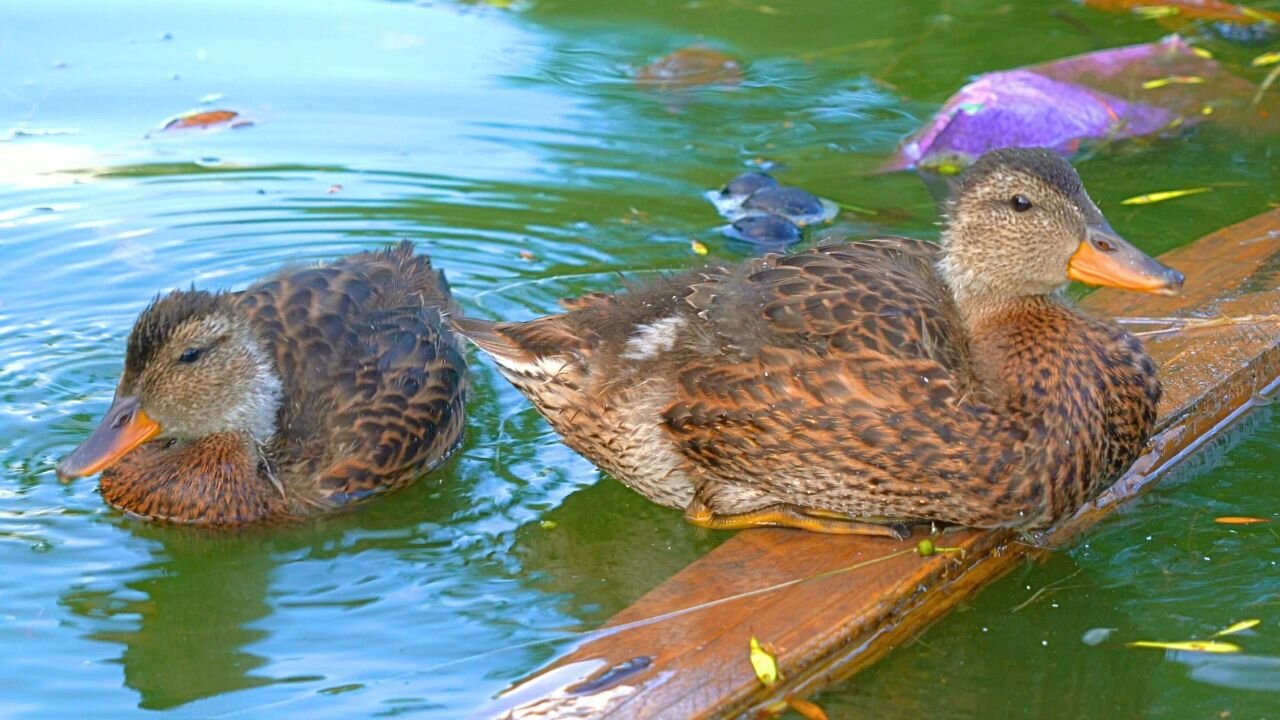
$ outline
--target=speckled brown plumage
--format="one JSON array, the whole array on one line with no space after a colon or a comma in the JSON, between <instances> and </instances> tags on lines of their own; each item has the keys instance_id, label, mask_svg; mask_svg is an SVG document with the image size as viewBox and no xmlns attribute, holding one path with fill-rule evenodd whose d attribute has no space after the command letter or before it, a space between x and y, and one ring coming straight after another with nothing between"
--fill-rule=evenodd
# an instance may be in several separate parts
<instances>
[{"instance_id":1,"label":"speckled brown plumage","mask_svg":"<svg viewBox=\"0 0 1280 720\"><path fill-rule=\"evenodd\" d=\"M1065 285L1068 259L1089 233L1106 227L1069 165L1052 155L1014 153L981 160L952 207L943 247L919 240L880 238L704 269L609 296L574 302L567 313L521 323L495 323L457 318L459 330L492 356L505 376L530 398L569 446L654 502L683 509L700 525L734 527L765 523L811 527L808 517L834 517L879 524L934 520L980 527L1042 528L1099 492L1137 456L1151 429L1160 392L1154 366L1136 339L1110 323L1087 316L1040 288ZM1036 197L1038 214L1009 209L1011 193ZM708 518L753 518L736 524L714 525ZM1181 282L1176 273L1164 269L1168 288ZM854 522L854 532L883 532Z\"/></svg>"},{"instance_id":2,"label":"speckled brown plumage","mask_svg":"<svg viewBox=\"0 0 1280 720\"><path fill-rule=\"evenodd\" d=\"M461 442L466 369L456 337L444 321L452 302L444 278L406 242L392 249L344 257L328 265L286 269L238 293L176 292L156 299L140 317L131 336L117 398L138 396L142 409L165 427L165 433L131 451L101 473L102 496L115 507L150 519L221 526L300 517L331 510L401 486L442 462ZM253 430L256 416L265 415L266 431Z\"/></svg>"}]
</instances>

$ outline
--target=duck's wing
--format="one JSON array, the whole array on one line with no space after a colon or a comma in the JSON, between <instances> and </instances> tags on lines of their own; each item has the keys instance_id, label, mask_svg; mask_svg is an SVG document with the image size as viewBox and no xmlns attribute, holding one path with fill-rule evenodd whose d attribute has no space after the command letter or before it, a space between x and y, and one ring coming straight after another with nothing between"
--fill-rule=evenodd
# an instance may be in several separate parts
<instances>
[{"instance_id":1,"label":"duck's wing","mask_svg":"<svg viewBox=\"0 0 1280 720\"><path fill-rule=\"evenodd\" d=\"M664 413L668 432L683 454L709 478L708 492L752 483L751 491L803 506L896 517L939 516L934 506L922 507L922 493L946 492L947 483L971 476L975 457L960 451L984 426L984 412L969 394L974 393L966 337L952 299L933 267L935 247L919 241L887 239L818 249L785 258L774 258L745 276L708 277L688 298L729 351L687 358L674 381L675 397Z\"/></svg>"},{"instance_id":2,"label":"duck's wing","mask_svg":"<svg viewBox=\"0 0 1280 720\"><path fill-rule=\"evenodd\" d=\"M687 301L728 349L739 351L741 358L749 358L761 348L795 348L825 355L871 352L890 357L909 359L929 358L949 368L962 368L968 361L967 341L955 303L935 268L939 248L931 242L901 238L878 238L854 243L821 247L791 256L772 256L719 272L703 272L703 281L692 284Z\"/></svg>"},{"instance_id":3,"label":"duck's wing","mask_svg":"<svg viewBox=\"0 0 1280 720\"><path fill-rule=\"evenodd\" d=\"M465 363L458 340L445 321L452 303L446 283L425 256L415 255L406 242L390 250L349 256L330 265L287 271L246 290L240 301L266 344L273 349L284 386L278 453L282 474L299 479L298 492L339 504L398 486L442 461L460 443L464 419Z\"/></svg>"}]
</instances>

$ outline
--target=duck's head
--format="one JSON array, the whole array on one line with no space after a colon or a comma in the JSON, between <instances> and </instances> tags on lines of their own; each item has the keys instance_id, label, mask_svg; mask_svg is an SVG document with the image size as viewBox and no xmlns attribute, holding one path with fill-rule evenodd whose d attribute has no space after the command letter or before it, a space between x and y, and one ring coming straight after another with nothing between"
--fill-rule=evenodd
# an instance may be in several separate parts
<instances>
[{"instance_id":1,"label":"duck's head","mask_svg":"<svg viewBox=\"0 0 1280 720\"><path fill-rule=\"evenodd\" d=\"M1011 148L985 153L966 171L951 196L943 238L944 252L939 267L962 307L970 309L1019 297L1050 294L1073 279L1092 285L1171 295L1183 284L1183 275L1148 256L1117 235L1087 194L1077 173L1063 157L1046 149Z\"/></svg>"},{"instance_id":2,"label":"duck's head","mask_svg":"<svg viewBox=\"0 0 1280 720\"><path fill-rule=\"evenodd\" d=\"M110 467L137 447L152 439L193 440L220 433L239 432L262 444L274 436L282 386L271 360L263 349L246 316L236 310L229 295L190 290L174 292L154 300L138 318L128 341L124 369L111 406L93 433L56 467L62 480L94 474Z\"/></svg>"}]
</instances>

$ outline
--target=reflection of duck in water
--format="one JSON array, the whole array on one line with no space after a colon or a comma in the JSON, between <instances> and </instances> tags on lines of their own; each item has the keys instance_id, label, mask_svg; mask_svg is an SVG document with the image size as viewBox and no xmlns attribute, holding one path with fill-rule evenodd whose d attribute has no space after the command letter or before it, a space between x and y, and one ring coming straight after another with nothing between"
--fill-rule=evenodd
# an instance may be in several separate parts
<instances>
[{"instance_id":1,"label":"reflection of duck in water","mask_svg":"<svg viewBox=\"0 0 1280 720\"><path fill-rule=\"evenodd\" d=\"M1159 392L1154 366L1136 339L1109 323L1083 315L1054 295L1070 279L1149 292L1172 292L1183 277L1136 250L1112 231L1068 163L1050 151L1017 149L988 153L968 171L951 206L942 245L891 237L824 247L786 257L772 255L735 267L711 267L614 296L592 296L573 302L571 312L518 324L457 319L457 328L494 358L503 374L531 399L569 445L654 502L683 509L690 522L712 528L786 526L826 532L902 535L899 523L932 520L982 527L1042 528L1095 494L1137 456L1152 426Z\"/></svg>"},{"instance_id":2,"label":"reflection of duck in water","mask_svg":"<svg viewBox=\"0 0 1280 720\"><path fill-rule=\"evenodd\" d=\"M446 282L408 242L390 250L351 255L326 266L288 269L235 294L179 290L157 299L141 314L129 339L124 370L111 408L92 435L57 467L61 478L101 473L101 494L113 506L150 519L221 526L324 512L403 485L440 462L458 447L462 433L465 365L455 337L441 321L451 302Z\"/></svg>"},{"instance_id":3,"label":"reflection of duck in water","mask_svg":"<svg viewBox=\"0 0 1280 720\"><path fill-rule=\"evenodd\" d=\"M122 667L125 685L137 692L141 709L167 709L226 693L271 684L280 680L257 673L269 660L246 649L268 634L254 626L273 612L267 600L270 577L276 565L260 537L191 535L179 536L171 533L149 537L162 543L153 551L154 559L129 570L127 583L100 590L99 585L117 574L100 577L91 588L76 588L64 595L59 604L98 628L88 636L93 640L124 646L118 661ZM139 528L144 537L157 529Z\"/></svg>"}]
</instances>

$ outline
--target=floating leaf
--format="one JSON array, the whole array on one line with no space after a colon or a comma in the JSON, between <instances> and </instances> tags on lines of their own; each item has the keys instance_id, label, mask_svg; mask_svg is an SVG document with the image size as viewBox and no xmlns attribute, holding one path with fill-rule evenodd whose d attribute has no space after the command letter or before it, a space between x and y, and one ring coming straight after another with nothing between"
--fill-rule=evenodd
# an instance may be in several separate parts
<instances>
[{"instance_id":1,"label":"floating leaf","mask_svg":"<svg viewBox=\"0 0 1280 720\"><path fill-rule=\"evenodd\" d=\"M209 111L185 113L165 123L162 129L167 130L209 127L230 122L239 116L239 112L227 110L213 110Z\"/></svg>"},{"instance_id":2,"label":"floating leaf","mask_svg":"<svg viewBox=\"0 0 1280 720\"><path fill-rule=\"evenodd\" d=\"M1142 16L1149 12L1153 13L1150 17L1163 18L1177 15L1187 20L1202 19L1239 23L1246 20L1252 21L1273 22L1280 18L1276 13L1254 9L1219 0L1083 0L1083 4L1106 11L1117 12L1129 11ZM1172 7L1179 12L1171 13L1162 8Z\"/></svg>"},{"instance_id":3,"label":"floating leaf","mask_svg":"<svg viewBox=\"0 0 1280 720\"><path fill-rule=\"evenodd\" d=\"M828 720L828 716L822 708L815 703L799 698L789 697L785 699L787 704L795 712L808 720Z\"/></svg>"},{"instance_id":4,"label":"floating leaf","mask_svg":"<svg viewBox=\"0 0 1280 720\"><path fill-rule=\"evenodd\" d=\"M693 252L700 256L704 256L709 253L709 249L707 245L695 239L692 240L690 245Z\"/></svg>"},{"instance_id":5,"label":"floating leaf","mask_svg":"<svg viewBox=\"0 0 1280 720\"><path fill-rule=\"evenodd\" d=\"M677 50L637 70L635 79L637 83L663 90L673 90L681 88L710 85L739 85L743 79L743 64L735 58L719 51L707 47L692 46Z\"/></svg>"},{"instance_id":6,"label":"floating leaf","mask_svg":"<svg viewBox=\"0 0 1280 720\"><path fill-rule=\"evenodd\" d=\"M761 646L757 638L753 635L750 639L750 661L757 677L764 686L772 686L781 676L774 656Z\"/></svg>"},{"instance_id":7,"label":"floating leaf","mask_svg":"<svg viewBox=\"0 0 1280 720\"><path fill-rule=\"evenodd\" d=\"M549 520L541 520L538 525L543 529L547 530L551 530L555 529L559 525L556 521L547 519Z\"/></svg>"},{"instance_id":8,"label":"floating leaf","mask_svg":"<svg viewBox=\"0 0 1280 720\"><path fill-rule=\"evenodd\" d=\"M1233 624L1226 628L1215 633L1213 637L1218 637L1233 634L1253 628L1261 623L1261 619L1248 619Z\"/></svg>"},{"instance_id":9,"label":"floating leaf","mask_svg":"<svg viewBox=\"0 0 1280 720\"><path fill-rule=\"evenodd\" d=\"M1160 88L1170 85L1184 85L1203 84L1206 80L1200 76L1194 76L1179 75L1160 78L1147 81L1142 84L1142 88L1147 90Z\"/></svg>"},{"instance_id":10,"label":"floating leaf","mask_svg":"<svg viewBox=\"0 0 1280 720\"><path fill-rule=\"evenodd\" d=\"M1207 187L1191 188L1155 192L1126 198L1120 202L1124 205L1143 205L1156 203L1178 198L1210 191L1213 188Z\"/></svg>"},{"instance_id":11,"label":"floating leaf","mask_svg":"<svg viewBox=\"0 0 1280 720\"><path fill-rule=\"evenodd\" d=\"M1239 10L1241 14L1255 21L1266 23L1273 23L1277 22L1277 16L1274 12L1269 14L1246 6L1240 6Z\"/></svg>"},{"instance_id":12,"label":"floating leaf","mask_svg":"<svg viewBox=\"0 0 1280 720\"><path fill-rule=\"evenodd\" d=\"M1180 9L1176 7L1165 5L1138 7L1133 8L1132 12L1142 18L1147 19L1154 19L1179 15Z\"/></svg>"},{"instance_id":13,"label":"floating leaf","mask_svg":"<svg viewBox=\"0 0 1280 720\"><path fill-rule=\"evenodd\" d=\"M1231 525L1239 525L1260 524L1270 522L1268 518L1251 517L1243 516L1224 516L1214 518L1215 523Z\"/></svg>"},{"instance_id":14,"label":"floating leaf","mask_svg":"<svg viewBox=\"0 0 1280 720\"><path fill-rule=\"evenodd\" d=\"M1257 56L1251 62L1252 67L1261 67L1273 64L1280 63L1280 51L1273 51Z\"/></svg>"},{"instance_id":15,"label":"floating leaf","mask_svg":"<svg viewBox=\"0 0 1280 720\"><path fill-rule=\"evenodd\" d=\"M1188 641L1172 642L1150 641L1135 641L1126 644L1130 647L1141 648L1152 648L1169 650L1214 653L1235 653L1240 652L1241 648L1235 644L1215 641Z\"/></svg>"}]
</instances>

